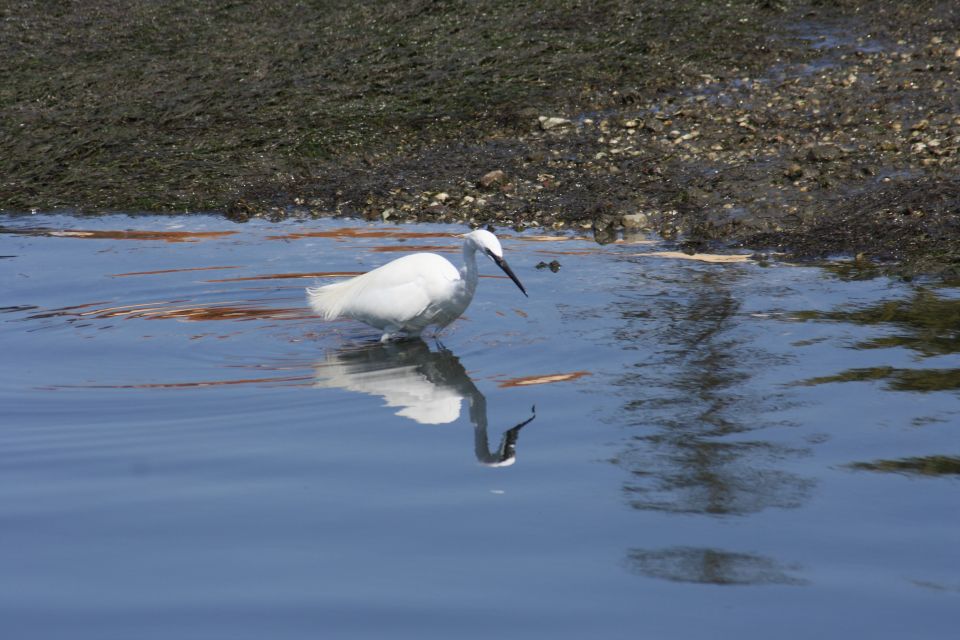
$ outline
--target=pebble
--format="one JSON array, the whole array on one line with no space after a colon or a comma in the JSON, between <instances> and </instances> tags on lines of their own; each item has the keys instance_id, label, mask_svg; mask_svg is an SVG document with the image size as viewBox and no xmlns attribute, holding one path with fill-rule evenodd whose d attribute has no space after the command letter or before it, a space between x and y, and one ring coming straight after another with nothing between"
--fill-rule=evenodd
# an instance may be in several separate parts
<instances>
[{"instance_id":1,"label":"pebble","mask_svg":"<svg viewBox=\"0 0 960 640\"><path fill-rule=\"evenodd\" d=\"M808 159L817 162L829 162L837 159L841 157L842 153L840 149L834 145L817 145L810 148L807 155Z\"/></svg>"},{"instance_id":2,"label":"pebble","mask_svg":"<svg viewBox=\"0 0 960 640\"><path fill-rule=\"evenodd\" d=\"M659 133L663 131L665 127L663 123L659 120L655 119L651 119L644 122L643 128L654 133Z\"/></svg>"},{"instance_id":3,"label":"pebble","mask_svg":"<svg viewBox=\"0 0 960 640\"><path fill-rule=\"evenodd\" d=\"M540 116L538 119L541 129L546 131L567 126L573 123L568 119L559 117L554 117Z\"/></svg>"},{"instance_id":4,"label":"pebble","mask_svg":"<svg viewBox=\"0 0 960 640\"><path fill-rule=\"evenodd\" d=\"M505 181L506 175L504 171L499 169L495 169L485 174L479 179L479 184L484 187L489 187L495 184L501 183Z\"/></svg>"},{"instance_id":5,"label":"pebble","mask_svg":"<svg viewBox=\"0 0 960 640\"><path fill-rule=\"evenodd\" d=\"M627 214L622 217L621 224L624 228L629 230L644 229L649 227L650 223L649 217L646 213L635 212L637 213Z\"/></svg>"}]
</instances>

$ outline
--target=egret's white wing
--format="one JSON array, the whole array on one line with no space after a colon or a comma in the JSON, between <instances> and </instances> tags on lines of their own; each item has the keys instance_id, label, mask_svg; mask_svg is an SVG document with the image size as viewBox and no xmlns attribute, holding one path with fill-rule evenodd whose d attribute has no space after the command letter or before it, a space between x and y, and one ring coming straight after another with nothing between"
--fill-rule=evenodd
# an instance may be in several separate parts
<instances>
[{"instance_id":1,"label":"egret's white wing","mask_svg":"<svg viewBox=\"0 0 960 640\"><path fill-rule=\"evenodd\" d=\"M342 314L380 328L391 326L399 328L425 311L432 301L427 289L420 282L410 282L390 287L367 287L359 290L344 308Z\"/></svg>"},{"instance_id":2,"label":"egret's white wing","mask_svg":"<svg viewBox=\"0 0 960 640\"><path fill-rule=\"evenodd\" d=\"M460 273L444 258L436 254L423 253L405 256L347 281L315 288L308 289L308 298L312 308L327 319L348 316L380 328L390 325L398 327L423 312L431 303L441 300L449 291L452 284L460 279Z\"/></svg>"}]
</instances>

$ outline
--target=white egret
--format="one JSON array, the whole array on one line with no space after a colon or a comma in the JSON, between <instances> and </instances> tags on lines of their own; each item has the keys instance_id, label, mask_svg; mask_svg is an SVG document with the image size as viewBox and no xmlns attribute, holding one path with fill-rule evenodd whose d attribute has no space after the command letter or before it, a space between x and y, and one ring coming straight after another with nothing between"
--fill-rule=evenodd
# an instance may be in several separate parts
<instances>
[{"instance_id":1,"label":"white egret","mask_svg":"<svg viewBox=\"0 0 960 640\"><path fill-rule=\"evenodd\" d=\"M478 281L476 251L482 251L507 274L526 296L524 287L503 258L502 246L494 234L479 228L465 235L462 249L464 265L459 270L445 258L433 253L416 253L399 258L369 272L342 282L307 289L308 302L313 310L327 320L342 317L358 320L383 331L381 343L400 335L418 337L427 326L433 325L441 330L460 316L472 301Z\"/></svg>"}]
</instances>

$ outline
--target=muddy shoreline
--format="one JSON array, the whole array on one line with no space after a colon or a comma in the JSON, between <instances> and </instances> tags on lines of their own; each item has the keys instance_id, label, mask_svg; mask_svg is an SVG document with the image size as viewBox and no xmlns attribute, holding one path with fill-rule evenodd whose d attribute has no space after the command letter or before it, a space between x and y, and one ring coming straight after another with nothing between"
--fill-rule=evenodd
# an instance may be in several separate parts
<instances>
[{"instance_id":1,"label":"muddy shoreline","mask_svg":"<svg viewBox=\"0 0 960 640\"><path fill-rule=\"evenodd\" d=\"M657 233L688 249L744 247L808 258L846 253L865 265L912 273L960 273L960 7L955 2L829 1L635 2L406 2L363 3L305 2L132 2L46 3L20 0L0 7L0 174L0 211L49 210L155 212L220 211L234 220L341 215L393 221L423 220L591 231L601 243L625 233Z\"/></svg>"}]
</instances>

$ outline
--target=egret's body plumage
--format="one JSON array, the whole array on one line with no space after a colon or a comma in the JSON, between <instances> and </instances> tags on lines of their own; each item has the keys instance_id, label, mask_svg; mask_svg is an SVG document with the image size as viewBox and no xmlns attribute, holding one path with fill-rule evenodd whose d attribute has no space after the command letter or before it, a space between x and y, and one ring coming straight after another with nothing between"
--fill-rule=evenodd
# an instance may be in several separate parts
<instances>
[{"instance_id":1,"label":"egret's body plumage","mask_svg":"<svg viewBox=\"0 0 960 640\"><path fill-rule=\"evenodd\" d=\"M358 320L383 331L382 341L403 333L411 337L419 336L425 328L432 325L441 330L461 315L472 301L478 281L476 251L482 251L498 264L526 295L525 290L502 257L502 249L495 235L485 230L476 230L464 236L463 252L464 266L458 269L445 258L434 253L416 253L399 258L369 272L343 282L307 289L309 304L315 312L328 320L343 317Z\"/></svg>"}]
</instances>

